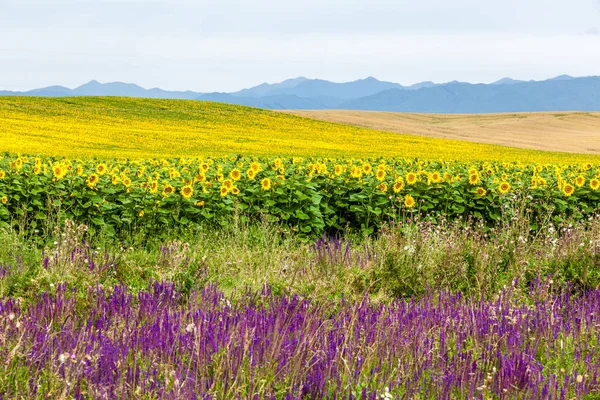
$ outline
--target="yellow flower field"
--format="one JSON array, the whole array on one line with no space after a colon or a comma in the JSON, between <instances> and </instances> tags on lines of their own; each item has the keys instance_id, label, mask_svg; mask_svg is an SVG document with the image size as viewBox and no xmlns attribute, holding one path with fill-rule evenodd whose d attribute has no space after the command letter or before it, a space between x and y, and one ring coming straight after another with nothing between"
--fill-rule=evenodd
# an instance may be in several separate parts
<instances>
[{"instance_id":1,"label":"yellow flower field","mask_svg":"<svg viewBox=\"0 0 600 400\"><path fill-rule=\"evenodd\" d=\"M36 154L71 157L130 158L191 157L215 157L236 154L248 156L357 157L394 157L470 161L503 161L571 163L600 162L600 157L516 149L506 147L390 133L313 120L271 111L215 103L192 101L119 98L50 98L0 97L0 151L13 153Z\"/></svg>"}]
</instances>

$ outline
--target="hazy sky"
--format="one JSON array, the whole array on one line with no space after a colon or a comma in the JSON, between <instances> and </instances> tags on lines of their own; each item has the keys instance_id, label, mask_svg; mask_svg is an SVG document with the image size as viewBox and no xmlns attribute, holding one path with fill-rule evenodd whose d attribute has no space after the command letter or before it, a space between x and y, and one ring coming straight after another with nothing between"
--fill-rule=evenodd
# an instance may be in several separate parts
<instances>
[{"instance_id":1,"label":"hazy sky","mask_svg":"<svg viewBox=\"0 0 600 400\"><path fill-rule=\"evenodd\" d=\"M456 80L475 82L490 82L506 76L521 79L543 79L565 73L576 76L600 75L600 0L277 0L149 0L54 0L0 0L0 89L23 90L56 84L74 88L90 80L135 82L145 87L160 87L174 90L231 91L265 82L275 82L298 76L346 81L373 76L379 79L408 84L426 80L441 82Z\"/></svg>"}]
</instances>

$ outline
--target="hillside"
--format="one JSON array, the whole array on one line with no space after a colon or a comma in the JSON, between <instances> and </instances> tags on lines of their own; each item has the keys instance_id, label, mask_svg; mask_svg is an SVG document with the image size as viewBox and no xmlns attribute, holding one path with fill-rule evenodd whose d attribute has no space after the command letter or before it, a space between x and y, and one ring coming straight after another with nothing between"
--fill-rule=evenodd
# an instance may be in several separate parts
<instances>
[{"instance_id":1,"label":"hillside","mask_svg":"<svg viewBox=\"0 0 600 400\"><path fill-rule=\"evenodd\" d=\"M591 157L560 153L549 153L449 140L397 134L326 122L260 109L200 101L142 99L103 97L52 98L28 97L2 97L0 101L0 150L16 153L34 153L75 157L91 156L106 157L177 157L218 156L232 154L259 155L351 157L386 156L475 160L589 162Z\"/></svg>"},{"instance_id":2,"label":"hillside","mask_svg":"<svg viewBox=\"0 0 600 400\"><path fill-rule=\"evenodd\" d=\"M466 140L476 142L539 150L594 154L600 154L600 113L584 112L479 114L471 115L447 114L426 114L336 110L314 111L289 111L289 113L332 122L349 124L372 129L450 139Z\"/></svg>"}]
</instances>

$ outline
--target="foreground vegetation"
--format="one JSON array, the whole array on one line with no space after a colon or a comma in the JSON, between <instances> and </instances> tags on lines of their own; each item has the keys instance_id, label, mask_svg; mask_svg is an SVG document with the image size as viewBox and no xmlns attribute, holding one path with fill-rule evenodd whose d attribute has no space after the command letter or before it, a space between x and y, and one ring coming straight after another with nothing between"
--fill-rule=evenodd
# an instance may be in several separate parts
<instances>
[{"instance_id":1,"label":"foreground vegetation","mask_svg":"<svg viewBox=\"0 0 600 400\"><path fill-rule=\"evenodd\" d=\"M527 220L515 218L491 230L477 223L411 221L383 228L379 235L320 239L308 244L270 224L248 225L233 221L227 229L178 232L178 240L124 244L113 237L89 236L85 227L68 222L54 233L43 247L12 230L0 233L0 326L0 392L9 398L196 398L328 398L334 395L355 398L453 398L544 398L596 396L600 385L595 372L600 366L597 349L600 299L600 216L590 220L545 226L533 233Z\"/></svg>"},{"instance_id":2,"label":"foreground vegetation","mask_svg":"<svg viewBox=\"0 0 600 400\"><path fill-rule=\"evenodd\" d=\"M506 147L391 133L325 122L259 109L199 101L90 97L63 98L1 97L0 102L0 124L2 131L0 138L0 149L14 153L42 154L75 158L102 157L146 158L226 156L232 154L241 154L246 156L359 157L393 157L472 161L502 161L578 163L599 161L599 156L544 152Z\"/></svg>"}]
</instances>

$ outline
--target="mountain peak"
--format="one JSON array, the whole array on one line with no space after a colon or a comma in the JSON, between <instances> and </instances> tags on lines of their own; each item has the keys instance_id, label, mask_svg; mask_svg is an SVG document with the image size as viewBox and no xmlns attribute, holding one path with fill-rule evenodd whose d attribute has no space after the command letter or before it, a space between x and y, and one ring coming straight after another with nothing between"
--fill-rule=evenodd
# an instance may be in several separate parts
<instances>
[{"instance_id":1,"label":"mountain peak","mask_svg":"<svg viewBox=\"0 0 600 400\"><path fill-rule=\"evenodd\" d=\"M575 78L569 75L564 74L547 80L554 81L570 80Z\"/></svg>"}]
</instances>

